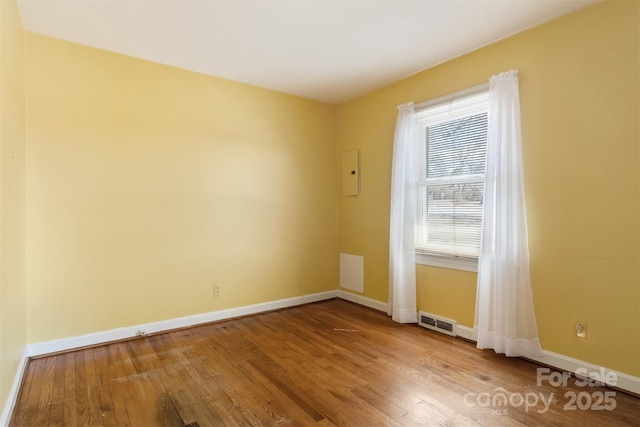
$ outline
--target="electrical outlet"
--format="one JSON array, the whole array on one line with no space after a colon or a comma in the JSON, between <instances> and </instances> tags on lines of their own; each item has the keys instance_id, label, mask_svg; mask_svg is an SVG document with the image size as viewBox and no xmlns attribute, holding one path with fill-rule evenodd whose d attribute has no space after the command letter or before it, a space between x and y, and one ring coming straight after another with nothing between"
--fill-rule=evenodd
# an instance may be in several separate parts
<instances>
[{"instance_id":1,"label":"electrical outlet","mask_svg":"<svg viewBox=\"0 0 640 427\"><path fill-rule=\"evenodd\" d=\"M214 297L218 297L222 294L221 293L220 285L214 285L213 288L213 295Z\"/></svg>"},{"instance_id":2,"label":"electrical outlet","mask_svg":"<svg viewBox=\"0 0 640 427\"><path fill-rule=\"evenodd\" d=\"M587 325L586 321L577 321L575 324L575 335L576 337L586 339L587 337Z\"/></svg>"}]
</instances>

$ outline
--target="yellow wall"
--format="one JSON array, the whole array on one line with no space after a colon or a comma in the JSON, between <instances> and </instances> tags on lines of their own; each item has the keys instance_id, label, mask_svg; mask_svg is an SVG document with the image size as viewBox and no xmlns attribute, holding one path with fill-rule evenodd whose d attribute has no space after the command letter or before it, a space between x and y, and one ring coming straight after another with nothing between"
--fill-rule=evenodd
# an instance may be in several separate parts
<instances>
[{"instance_id":1,"label":"yellow wall","mask_svg":"<svg viewBox=\"0 0 640 427\"><path fill-rule=\"evenodd\" d=\"M387 300L390 164L397 104L422 101L484 82L492 73L520 68L523 129L533 289L543 348L640 377L639 128L639 2L606 1L458 58L336 107L26 33L25 70L22 66L22 33L14 3L2 2L0 42L0 346L0 402L4 402L26 341L32 343L333 289L337 287L337 254L343 252L365 256L365 297ZM458 320L462 325L473 326L476 274L419 265L418 308ZM341 198L338 180L339 150L360 148L362 196ZM573 322L587 320L589 339L573 339ZM222 297L212 297L213 284L221 285Z\"/></svg>"},{"instance_id":2,"label":"yellow wall","mask_svg":"<svg viewBox=\"0 0 640 427\"><path fill-rule=\"evenodd\" d=\"M388 263L388 237L391 155L397 105L411 100L419 102L479 84L498 72L519 68L526 186L529 223L532 286L540 335L544 349L634 375L640 375L640 354L639 127L640 107L639 30L639 2L605 1L473 52L341 105L338 114L339 149L360 148L362 191L360 198L340 198L340 251L365 256L365 297L387 301ZM462 325L473 326L476 274L419 265L418 272L418 309L458 320ZM588 321L588 340L573 338L575 320Z\"/></svg>"},{"instance_id":3,"label":"yellow wall","mask_svg":"<svg viewBox=\"0 0 640 427\"><path fill-rule=\"evenodd\" d=\"M328 105L32 34L26 32L27 170L28 206L27 220L28 304L28 342L37 342L336 289L338 273L337 172L335 133L335 107ZM213 284L221 286L221 297L213 298Z\"/></svg>"},{"instance_id":4,"label":"yellow wall","mask_svg":"<svg viewBox=\"0 0 640 427\"><path fill-rule=\"evenodd\" d=\"M0 1L0 414L6 402L26 345L26 292L25 269L25 182L24 83L23 30L15 2Z\"/></svg>"}]
</instances>

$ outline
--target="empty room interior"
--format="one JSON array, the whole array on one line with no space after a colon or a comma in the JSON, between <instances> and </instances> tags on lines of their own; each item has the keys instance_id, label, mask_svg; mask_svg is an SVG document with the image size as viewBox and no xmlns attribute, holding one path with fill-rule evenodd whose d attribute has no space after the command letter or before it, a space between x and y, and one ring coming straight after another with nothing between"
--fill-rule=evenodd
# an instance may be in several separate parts
<instances>
[{"instance_id":1,"label":"empty room interior","mask_svg":"<svg viewBox=\"0 0 640 427\"><path fill-rule=\"evenodd\" d=\"M0 425L639 425L640 409L640 1L430 1L402 2L67 1L1 0L0 11ZM488 242L484 233L470 255L424 251L410 243L411 288L396 288L394 230L400 116L409 103L414 118L453 94L487 92L488 130L496 120L498 78L517 75L521 150L525 259L514 264L525 283L535 321L532 334L507 341L537 344L536 350L512 353L481 344L484 309L491 313L501 298L479 303ZM426 183L429 196L417 201L431 235L440 208L452 214L455 229L465 233L460 205L484 213L497 193L471 193L446 205L448 184L471 189L441 177ZM425 164L448 153L430 135ZM528 311L525 301L506 303L516 315ZM487 215L474 222L486 234ZM494 8L495 23L480 12Z\"/></svg>"}]
</instances>

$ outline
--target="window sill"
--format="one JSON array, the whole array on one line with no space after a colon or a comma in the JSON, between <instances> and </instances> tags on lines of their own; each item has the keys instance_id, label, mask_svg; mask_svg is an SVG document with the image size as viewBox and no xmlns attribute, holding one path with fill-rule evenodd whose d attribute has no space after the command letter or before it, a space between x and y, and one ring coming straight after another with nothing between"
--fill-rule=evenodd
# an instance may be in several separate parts
<instances>
[{"instance_id":1,"label":"window sill","mask_svg":"<svg viewBox=\"0 0 640 427\"><path fill-rule=\"evenodd\" d=\"M477 272L478 270L478 258L468 258L451 256L439 255L416 252L416 263L419 264L466 271Z\"/></svg>"}]
</instances>

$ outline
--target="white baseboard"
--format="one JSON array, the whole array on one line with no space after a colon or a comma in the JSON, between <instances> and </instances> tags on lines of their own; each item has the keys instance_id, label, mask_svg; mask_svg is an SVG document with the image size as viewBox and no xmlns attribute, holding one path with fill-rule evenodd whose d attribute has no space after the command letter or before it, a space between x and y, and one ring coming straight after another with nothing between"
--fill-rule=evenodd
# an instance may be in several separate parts
<instances>
[{"instance_id":1,"label":"white baseboard","mask_svg":"<svg viewBox=\"0 0 640 427\"><path fill-rule=\"evenodd\" d=\"M341 290L334 290L325 292L218 311L134 326L28 345L25 351L25 357L16 376L10 397L3 414L1 427L10 421L4 418L10 417L21 382L27 358L51 353L70 350L83 347L102 344L113 341L135 337L141 330L147 334L155 333L217 321L320 301L338 297L382 312L387 312L387 303L376 300ZM616 375L616 384L610 385L640 395L640 378L612 370L566 356L548 351L544 351L544 357L530 359L534 361L561 370L575 373L577 369L585 369L589 372L599 372L603 369ZM457 325L456 336L473 341L473 328Z\"/></svg>"},{"instance_id":2,"label":"white baseboard","mask_svg":"<svg viewBox=\"0 0 640 427\"><path fill-rule=\"evenodd\" d=\"M388 304L383 302L352 293L341 290L337 290L337 297L342 299L356 303L373 309L387 313Z\"/></svg>"},{"instance_id":3,"label":"white baseboard","mask_svg":"<svg viewBox=\"0 0 640 427\"><path fill-rule=\"evenodd\" d=\"M471 328L461 325L456 325L456 336L459 337L475 342L473 335L473 328Z\"/></svg>"},{"instance_id":4,"label":"white baseboard","mask_svg":"<svg viewBox=\"0 0 640 427\"><path fill-rule=\"evenodd\" d=\"M0 419L0 426L4 427L8 427L15 406L24 375L28 359L27 349L25 348L13 381L12 387L11 388Z\"/></svg>"},{"instance_id":5,"label":"white baseboard","mask_svg":"<svg viewBox=\"0 0 640 427\"><path fill-rule=\"evenodd\" d=\"M582 374L587 373L601 374L606 372L605 377L612 372L613 383L609 383L604 377L603 379L607 382L609 386L628 391L636 394L640 394L640 377L637 377L600 366L587 362L576 359L560 354L544 350L544 356L540 357L531 357L529 359L545 365L574 373L578 370L582 370ZM603 378L602 374L599 378Z\"/></svg>"},{"instance_id":6,"label":"white baseboard","mask_svg":"<svg viewBox=\"0 0 640 427\"><path fill-rule=\"evenodd\" d=\"M28 357L37 356L107 343L114 341L136 337L142 331L146 334L162 332L217 321L284 308L330 299L337 297L337 291L324 292L263 303L205 313L162 321L115 329L89 334L27 345Z\"/></svg>"},{"instance_id":7,"label":"white baseboard","mask_svg":"<svg viewBox=\"0 0 640 427\"><path fill-rule=\"evenodd\" d=\"M575 373L580 370L582 374L588 373L599 374L601 379L604 372L613 374L614 382L607 385L637 394L640 394L640 377L636 377L587 362L576 359L560 354L545 350L543 350L544 356L526 358L535 362L564 371ZM467 339L471 341L475 342L473 335L473 328L458 325L456 331L457 336Z\"/></svg>"},{"instance_id":8,"label":"white baseboard","mask_svg":"<svg viewBox=\"0 0 640 427\"><path fill-rule=\"evenodd\" d=\"M610 386L633 393L640 395L640 378L604 367L598 366L591 363L572 358L564 355L544 350L544 356L537 358L528 358L531 360L557 369L563 371L571 372L575 374L578 369L588 373L595 373L599 374L605 372L614 374L615 380L615 384L609 384ZM387 303L382 302L344 291L338 289L337 297L369 307L380 311L387 312ZM463 325L456 325L455 336L471 341L475 342L474 333L474 329Z\"/></svg>"}]
</instances>

